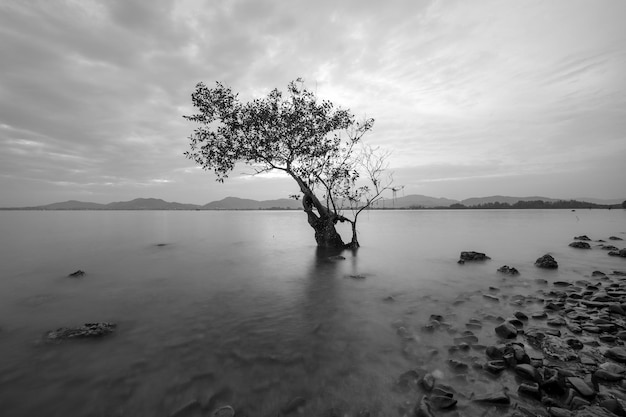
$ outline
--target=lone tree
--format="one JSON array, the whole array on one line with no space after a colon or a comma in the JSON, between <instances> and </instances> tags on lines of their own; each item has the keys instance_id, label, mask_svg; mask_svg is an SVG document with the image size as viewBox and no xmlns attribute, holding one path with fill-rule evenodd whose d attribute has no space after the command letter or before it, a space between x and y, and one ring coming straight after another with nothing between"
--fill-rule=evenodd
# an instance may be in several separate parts
<instances>
[{"instance_id":1,"label":"lone tree","mask_svg":"<svg viewBox=\"0 0 626 417\"><path fill-rule=\"evenodd\" d=\"M302 79L289 82L287 95L275 88L265 97L242 103L230 89L217 81L215 88L208 88L202 83L197 84L191 99L198 113L184 118L200 124L190 137L190 150L184 154L206 170L212 170L222 183L238 162L243 162L253 167L255 174L276 170L284 172L296 182L302 194L302 200L309 224L314 229L317 246L336 248L359 248L356 225L359 214L382 198L382 193L391 187L392 177L386 170L387 153L362 145L361 138L373 128L374 119L356 120L350 111L335 107L330 101L318 101L316 95L305 88ZM352 240L346 245L334 226L339 222L350 222L352 231ZM350 211L351 217L343 213ZM297 200L301 195L293 195Z\"/></svg>"}]
</instances>

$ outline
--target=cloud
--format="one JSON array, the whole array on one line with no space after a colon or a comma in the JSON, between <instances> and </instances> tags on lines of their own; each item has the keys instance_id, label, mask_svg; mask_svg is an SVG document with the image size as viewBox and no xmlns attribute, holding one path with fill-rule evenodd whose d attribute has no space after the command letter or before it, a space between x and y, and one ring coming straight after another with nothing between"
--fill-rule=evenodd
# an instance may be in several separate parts
<instances>
[{"instance_id":1,"label":"cloud","mask_svg":"<svg viewBox=\"0 0 626 417\"><path fill-rule=\"evenodd\" d=\"M527 178L532 187L536 173L565 172L572 161L588 170L587 189L576 193L612 197L597 161L617 155L626 157L624 134L626 126L626 32L619 17L626 14L625 2L606 0L594 4L583 0L520 3L447 1L399 1L393 6L361 1L331 2L220 1L208 3L196 0L143 2L138 0L98 1L23 2L9 0L0 4L0 172L7 205L56 195L38 184L49 184L106 199L115 187L123 195L131 195L141 184L159 188L165 198L202 203L225 194L281 196L285 190L281 181L248 181L214 184L212 174L199 171L183 156L192 127L181 115L193 113L189 96L197 82L224 81L248 101L301 75L320 97L329 99L361 116L376 117L375 129L366 140L393 150L392 167L416 175L405 183L421 184L420 178L435 183L457 184L460 191L479 177Z\"/></svg>"}]
</instances>

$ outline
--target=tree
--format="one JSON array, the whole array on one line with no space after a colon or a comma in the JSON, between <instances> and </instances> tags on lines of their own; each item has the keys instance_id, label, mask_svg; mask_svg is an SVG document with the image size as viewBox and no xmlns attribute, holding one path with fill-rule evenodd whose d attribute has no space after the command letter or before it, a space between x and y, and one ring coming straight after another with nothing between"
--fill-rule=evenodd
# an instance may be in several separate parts
<instances>
[{"instance_id":1,"label":"tree","mask_svg":"<svg viewBox=\"0 0 626 417\"><path fill-rule=\"evenodd\" d=\"M374 119L356 120L349 110L337 108L329 101L318 101L316 95L305 88L302 79L289 82L287 96L275 88L267 96L243 103L229 88L218 82L214 88L208 88L202 83L197 84L191 100L198 113L184 118L200 124L190 136L190 150L184 154L206 170L213 170L219 182L223 182L238 162L243 162L253 167L255 174L276 170L284 172L296 182L302 194L303 207L310 225L314 229L316 242L320 246L338 248L359 246L356 225L359 214L382 198L382 193L390 187L392 179L386 170L387 153L362 145L361 138L373 128ZM346 246L335 227L338 222L349 222L352 227L352 239ZM346 217L344 209L351 210L352 218Z\"/></svg>"}]
</instances>

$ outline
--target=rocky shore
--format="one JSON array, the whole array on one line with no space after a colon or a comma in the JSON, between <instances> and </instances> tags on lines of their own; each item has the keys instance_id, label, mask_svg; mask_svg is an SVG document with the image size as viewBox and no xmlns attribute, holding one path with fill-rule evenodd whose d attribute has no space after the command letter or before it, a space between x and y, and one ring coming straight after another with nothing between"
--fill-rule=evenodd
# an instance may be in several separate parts
<instances>
[{"instance_id":1,"label":"rocky shore","mask_svg":"<svg viewBox=\"0 0 626 417\"><path fill-rule=\"evenodd\" d=\"M500 304L508 303L516 311L509 317L487 315L467 318L464 330L454 326L445 314L432 314L415 335L401 323L394 324L404 352L409 352L415 340L448 335L453 342L446 351L435 350L430 353L448 365L443 371L427 366L410 369L398 376L394 389L410 394L416 400L405 403L400 415L422 417L445 416L488 416L603 417L626 416L626 264L623 270L602 271L590 270L587 279L548 281L542 279L535 282L540 288L534 295L499 294L499 288L490 287L483 292L483 299ZM585 235L576 237L570 247L587 250L597 248L605 249L601 239L592 247L590 238ZM558 261L547 253L535 261L536 268L558 269ZM486 254L468 251L462 253L459 263L490 260ZM473 382L489 380L492 392L476 394L473 389ZM519 273L516 268L505 265L497 271L510 276L505 279L514 280ZM489 327L492 332L487 343L480 338ZM611 256L618 256L626 250L611 247ZM617 241L621 239L612 235L608 240Z\"/></svg>"}]
</instances>

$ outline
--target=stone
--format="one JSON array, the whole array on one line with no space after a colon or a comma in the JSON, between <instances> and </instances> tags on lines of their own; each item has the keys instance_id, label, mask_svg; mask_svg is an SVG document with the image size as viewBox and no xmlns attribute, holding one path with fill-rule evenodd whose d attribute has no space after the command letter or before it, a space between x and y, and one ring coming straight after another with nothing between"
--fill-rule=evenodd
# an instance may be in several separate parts
<instances>
[{"instance_id":1,"label":"stone","mask_svg":"<svg viewBox=\"0 0 626 417\"><path fill-rule=\"evenodd\" d=\"M591 241L591 239L586 235L582 235L574 237L574 240L587 241Z\"/></svg>"},{"instance_id":2,"label":"stone","mask_svg":"<svg viewBox=\"0 0 626 417\"><path fill-rule=\"evenodd\" d=\"M499 298L490 294L482 294L483 298L487 299L487 300L495 302L499 302Z\"/></svg>"},{"instance_id":3,"label":"stone","mask_svg":"<svg viewBox=\"0 0 626 417\"><path fill-rule=\"evenodd\" d=\"M448 362L449 367L455 372L458 373L463 373L467 371L469 367L466 363L459 361L455 359L449 359Z\"/></svg>"},{"instance_id":4,"label":"stone","mask_svg":"<svg viewBox=\"0 0 626 417\"><path fill-rule=\"evenodd\" d=\"M429 400L431 405L438 409L449 409L457 405L457 400L453 398L448 396L438 395L430 395Z\"/></svg>"},{"instance_id":5,"label":"stone","mask_svg":"<svg viewBox=\"0 0 626 417\"><path fill-rule=\"evenodd\" d=\"M49 340L62 340L84 338L95 338L110 334L114 331L116 325L112 323L102 322L98 323L85 323L83 326L74 328L67 328L63 327L46 333L45 337Z\"/></svg>"},{"instance_id":6,"label":"stone","mask_svg":"<svg viewBox=\"0 0 626 417\"><path fill-rule=\"evenodd\" d=\"M607 254L610 256L622 257L626 258L626 248L618 251L611 251Z\"/></svg>"},{"instance_id":7,"label":"stone","mask_svg":"<svg viewBox=\"0 0 626 417\"><path fill-rule=\"evenodd\" d=\"M503 338L507 339L511 339L516 337L518 332L517 328L512 324L509 322L504 322L495 328L495 331L497 335Z\"/></svg>"},{"instance_id":8,"label":"stone","mask_svg":"<svg viewBox=\"0 0 626 417\"><path fill-rule=\"evenodd\" d=\"M542 399L541 398L541 392L539 386L536 382L523 382L518 388L518 392L523 395L529 396L538 400Z\"/></svg>"},{"instance_id":9,"label":"stone","mask_svg":"<svg viewBox=\"0 0 626 417\"><path fill-rule=\"evenodd\" d=\"M575 248L582 249L591 249L591 247L589 244L589 243L582 241L577 241L570 243L568 246Z\"/></svg>"},{"instance_id":10,"label":"stone","mask_svg":"<svg viewBox=\"0 0 626 417\"><path fill-rule=\"evenodd\" d=\"M460 255L460 260L457 262L462 264L468 261L483 261L491 259L492 258L488 257L485 253L483 253L472 251L462 251Z\"/></svg>"},{"instance_id":11,"label":"stone","mask_svg":"<svg viewBox=\"0 0 626 417\"><path fill-rule=\"evenodd\" d=\"M213 417L234 417L235 413L234 409L231 406L227 405L219 408L212 413Z\"/></svg>"},{"instance_id":12,"label":"stone","mask_svg":"<svg viewBox=\"0 0 626 417\"><path fill-rule=\"evenodd\" d=\"M617 240L615 241L619 240L619 241L623 240L622 238L615 236L611 236L610 235L609 240Z\"/></svg>"},{"instance_id":13,"label":"stone","mask_svg":"<svg viewBox=\"0 0 626 417\"><path fill-rule=\"evenodd\" d=\"M605 370L601 369L599 369L595 371L593 375L594 379L611 382L615 382L619 381L623 379L623 375Z\"/></svg>"},{"instance_id":14,"label":"stone","mask_svg":"<svg viewBox=\"0 0 626 417\"><path fill-rule=\"evenodd\" d=\"M529 318L524 312L518 311L514 313L514 316L518 319L523 321L527 321Z\"/></svg>"},{"instance_id":15,"label":"stone","mask_svg":"<svg viewBox=\"0 0 626 417\"><path fill-rule=\"evenodd\" d=\"M559 407L548 407L548 413L553 417L572 417L572 412L566 409Z\"/></svg>"},{"instance_id":16,"label":"stone","mask_svg":"<svg viewBox=\"0 0 626 417\"><path fill-rule=\"evenodd\" d=\"M420 381L423 388L428 392L432 391L435 386L435 379L434 375L430 373L426 373Z\"/></svg>"},{"instance_id":17,"label":"stone","mask_svg":"<svg viewBox=\"0 0 626 417\"><path fill-rule=\"evenodd\" d=\"M622 363L626 363L626 349L620 346L609 348L605 354L605 356L618 362Z\"/></svg>"},{"instance_id":18,"label":"stone","mask_svg":"<svg viewBox=\"0 0 626 417\"><path fill-rule=\"evenodd\" d=\"M554 269L558 268L558 264L554 258L550 255L546 254L536 260L534 265L540 268L550 269Z\"/></svg>"},{"instance_id":19,"label":"stone","mask_svg":"<svg viewBox=\"0 0 626 417\"><path fill-rule=\"evenodd\" d=\"M510 398L505 391L499 391L499 392L481 395L474 397L473 401L483 403L497 405L510 405Z\"/></svg>"},{"instance_id":20,"label":"stone","mask_svg":"<svg viewBox=\"0 0 626 417\"><path fill-rule=\"evenodd\" d=\"M566 379L574 388L578 393L584 397L589 398L593 398L596 394L595 390L588 385L582 378L576 377L570 377Z\"/></svg>"},{"instance_id":21,"label":"stone","mask_svg":"<svg viewBox=\"0 0 626 417\"><path fill-rule=\"evenodd\" d=\"M600 271L596 271L598 270L592 272L592 277L602 277L606 276L606 274Z\"/></svg>"},{"instance_id":22,"label":"stone","mask_svg":"<svg viewBox=\"0 0 626 417\"><path fill-rule=\"evenodd\" d=\"M540 376L537 370L532 365L528 364L520 364L516 365L514 369L516 374L526 379L534 382L538 382L540 380Z\"/></svg>"},{"instance_id":23,"label":"stone","mask_svg":"<svg viewBox=\"0 0 626 417\"><path fill-rule=\"evenodd\" d=\"M519 272L516 268L507 266L508 265L505 265L497 269L497 271L504 274L513 275L519 275Z\"/></svg>"},{"instance_id":24,"label":"stone","mask_svg":"<svg viewBox=\"0 0 626 417\"><path fill-rule=\"evenodd\" d=\"M68 277L74 277L72 278L82 277L86 274L85 272L81 270L78 270L74 272L69 274Z\"/></svg>"},{"instance_id":25,"label":"stone","mask_svg":"<svg viewBox=\"0 0 626 417\"><path fill-rule=\"evenodd\" d=\"M426 396L423 396L418 403L417 403L414 411L415 417L434 417L434 415L431 410L430 402Z\"/></svg>"}]
</instances>

